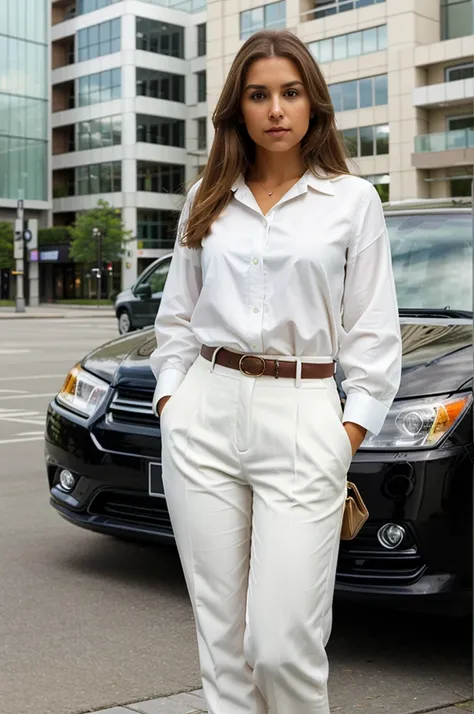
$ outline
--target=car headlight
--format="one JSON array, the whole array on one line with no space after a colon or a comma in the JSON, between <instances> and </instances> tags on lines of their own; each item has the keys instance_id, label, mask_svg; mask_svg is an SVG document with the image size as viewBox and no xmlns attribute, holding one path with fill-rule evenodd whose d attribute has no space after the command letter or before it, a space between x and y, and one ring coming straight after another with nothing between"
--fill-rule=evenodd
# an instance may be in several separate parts
<instances>
[{"instance_id":1,"label":"car headlight","mask_svg":"<svg viewBox=\"0 0 474 714\"><path fill-rule=\"evenodd\" d=\"M89 417L93 415L105 399L109 386L106 382L83 370L79 364L73 367L68 374L64 383L56 398L59 403L84 416Z\"/></svg>"},{"instance_id":2,"label":"car headlight","mask_svg":"<svg viewBox=\"0 0 474 714\"><path fill-rule=\"evenodd\" d=\"M363 443L363 448L432 448L437 446L438 442L450 432L464 415L472 402L472 394L464 393L454 396L442 396L406 401L394 402L388 414L381 433L377 436L368 434Z\"/></svg>"}]
</instances>

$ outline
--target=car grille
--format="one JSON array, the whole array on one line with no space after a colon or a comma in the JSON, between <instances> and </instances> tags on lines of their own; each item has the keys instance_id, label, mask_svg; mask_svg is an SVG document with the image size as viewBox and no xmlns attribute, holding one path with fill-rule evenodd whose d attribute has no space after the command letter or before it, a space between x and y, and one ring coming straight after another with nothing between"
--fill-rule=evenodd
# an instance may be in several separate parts
<instances>
[{"instance_id":1,"label":"car grille","mask_svg":"<svg viewBox=\"0 0 474 714\"><path fill-rule=\"evenodd\" d=\"M153 390L139 390L119 387L115 393L109 408L113 421L140 426L147 426L155 428L159 425L159 420L152 410L152 406Z\"/></svg>"},{"instance_id":2,"label":"car grille","mask_svg":"<svg viewBox=\"0 0 474 714\"><path fill-rule=\"evenodd\" d=\"M93 499L88 510L90 514L109 518L117 522L127 523L139 527L150 529L166 535L172 535L172 529L168 510L165 499L131 492L122 492L105 489L100 491Z\"/></svg>"},{"instance_id":3,"label":"car grille","mask_svg":"<svg viewBox=\"0 0 474 714\"><path fill-rule=\"evenodd\" d=\"M369 521L364 526L356 538L351 541L341 541L337 571L337 581L344 584L399 585L407 585L417 581L425 571L427 567L419 552L408 525L400 523L406 528L405 540L399 548L392 550L385 549L377 540L377 532L384 522L373 522Z\"/></svg>"}]
</instances>

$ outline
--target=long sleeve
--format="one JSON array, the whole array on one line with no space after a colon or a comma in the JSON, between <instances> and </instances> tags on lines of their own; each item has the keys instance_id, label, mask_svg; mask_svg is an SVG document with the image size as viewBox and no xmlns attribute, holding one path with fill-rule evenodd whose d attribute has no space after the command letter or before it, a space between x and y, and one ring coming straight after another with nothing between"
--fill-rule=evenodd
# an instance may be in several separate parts
<instances>
[{"instance_id":1,"label":"long sleeve","mask_svg":"<svg viewBox=\"0 0 474 714\"><path fill-rule=\"evenodd\" d=\"M191 329L191 318L202 287L201 258L201 249L190 249L180 245L179 241L189 216L191 206L197 190L198 183L189 192L178 223L177 236L169 272L155 322L155 331L157 347L150 357L150 364L157 381L152 407L155 412L159 399L164 396L171 395L176 391L199 352L200 346Z\"/></svg>"},{"instance_id":2,"label":"long sleeve","mask_svg":"<svg viewBox=\"0 0 474 714\"><path fill-rule=\"evenodd\" d=\"M342 386L347 396L343 420L357 423L375 435L380 432L400 384L402 349L398 308L392 267L390 245L380 199L375 189L369 184L361 205L355 228L354 237L348 250L343 302L342 328L339 335L339 360L345 376Z\"/></svg>"}]
</instances>

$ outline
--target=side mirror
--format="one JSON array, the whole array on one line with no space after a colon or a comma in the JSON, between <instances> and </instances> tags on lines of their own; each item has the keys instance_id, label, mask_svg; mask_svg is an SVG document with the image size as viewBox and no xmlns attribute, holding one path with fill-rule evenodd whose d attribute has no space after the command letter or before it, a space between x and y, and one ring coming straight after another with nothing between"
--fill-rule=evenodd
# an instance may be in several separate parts
<instances>
[{"instance_id":1,"label":"side mirror","mask_svg":"<svg viewBox=\"0 0 474 714\"><path fill-rule=\"evenodd\" d=\"M139 297L143 299L150 299L152 295L151 287L150 284L145 282L140 284L134 289L134 293L136 297Z\"/></svg>"}]
</instances>

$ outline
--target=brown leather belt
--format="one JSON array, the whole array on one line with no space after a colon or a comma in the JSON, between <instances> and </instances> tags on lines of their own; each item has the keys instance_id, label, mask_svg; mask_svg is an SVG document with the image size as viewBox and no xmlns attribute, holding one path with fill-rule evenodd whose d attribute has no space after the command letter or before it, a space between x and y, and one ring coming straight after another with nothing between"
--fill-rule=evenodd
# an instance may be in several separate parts
<instances>
[{"instance_id":1,"label":"brown leather belt","mask_svg":"<svg viewBox=\"0 0 474 714\"><path fill-rule=\"evenodd\" d=\"M215 364L238 370L245 375L254 377L267 376L290 378L296 378L296 361L283 361L276 358L269 359L249 354L240 354L232 352L224 348L220 348L216 355ZM335 362L320 364L301 362L301 379L315 379L326 378L334 376L335 370ZM201 350L201 355L211 362L216 348L204 345Z\"/></svg>"}]
</instances>

